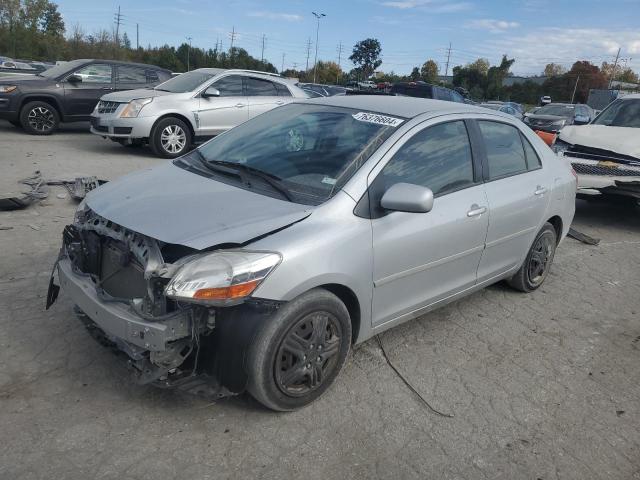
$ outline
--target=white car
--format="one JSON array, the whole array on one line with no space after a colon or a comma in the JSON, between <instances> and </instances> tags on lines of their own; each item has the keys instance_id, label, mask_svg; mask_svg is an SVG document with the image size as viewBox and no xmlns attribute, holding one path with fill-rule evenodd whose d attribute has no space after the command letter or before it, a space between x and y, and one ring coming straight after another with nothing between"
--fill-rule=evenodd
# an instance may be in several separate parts
<instances>
[{"instance_id":1,"label":"white car","mask_svg":"<svg viewBox=\"0 0 640 480\"><path fill-rule=\"evenodd\" d=\"M553 149L569 160L578 175L578 192L582 194L607 194L631 197L640 200L640 94L633 94L619 98L610 104L589 125L575 126L568 126L561 130Z\"/></svg>"},{"instance_id":2,"label":"white car","mask_svg":"<svg viewBox=\"0 0 640 480\"><path fill-rule=\"evenodd\" d=\"M307 94L291 81L275 74L245 70L227 70L215 68L203 68L181 74L151 89L140 89L110 93L102 97L91 115L91 132L125 145L148 143L155 154L166 158L175 158L187 152L199 140L220 134L262 113L290 102L297 98L307 98Z\"/></svg>"},{"instance_id":3,"label":"white car","mask_svg":"<svg viewBox=\"0 0 640 480\"><path fill-rule=\"evenodd\" d=\"M376 89L377 87L376 83L375 83L372 81L364 81L362 82L358 82L359 87L362 89Z\"/></svg>"}]
</instances>

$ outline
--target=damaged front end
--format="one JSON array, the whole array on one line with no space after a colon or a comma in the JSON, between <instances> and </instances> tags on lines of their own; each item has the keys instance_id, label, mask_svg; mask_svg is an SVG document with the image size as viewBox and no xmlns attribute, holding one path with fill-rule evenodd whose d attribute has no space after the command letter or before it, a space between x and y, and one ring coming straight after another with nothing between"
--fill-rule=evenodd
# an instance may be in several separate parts
<instances>
[{"instance_id":1,"label":"damaged front end","mask_svg":"<svg viewBox=\"0 0 640 480\"><path fill-rule=\"evenodd\" d=\"M555 152L569 160L578 177L578 194L607 194L630 197L640 200L640 159L630 156L603 149L575 144L570 144L559 139L554 146Z\"/></svg>"},{"instance_id":2,"label":"damaged front end","mask_svg":"<svg viewBox=\"0 0 640 480\"><path fill-rule=\"evenodd\" d=\"M47 298L47 309L55 301L58 286L52 281L57 270L60 286L75 302L78 315L93 337L125 358L137 383L180 388L191 392L220 397L244 391L246 383L243 361L246 346L256 327L278 307L278 303L249 298L251 293L280 261L279 255L269 252L247 252L240 250L211 250L203 252L184 246L164 243L124 228L98 215L85 206L76 215L74 223L64 228L62 247L52 277Z\"/></svg>"}]
</instances>

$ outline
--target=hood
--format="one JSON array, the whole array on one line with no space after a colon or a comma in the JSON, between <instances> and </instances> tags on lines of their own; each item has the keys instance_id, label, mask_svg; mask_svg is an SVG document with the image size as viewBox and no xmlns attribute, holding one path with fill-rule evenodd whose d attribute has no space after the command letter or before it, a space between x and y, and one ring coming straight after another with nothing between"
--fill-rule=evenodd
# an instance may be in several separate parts
<instances>
[{"instance_id":1,"label":"hood","mask_svg":"<svg viewBox=\"0 0 640 480\"><path fill-rule=\"evenodd\" d=\"M289 202L249 191L189 172L169 163L158 167L137 172L105 184L87 195L86 204L99 215L128 229L167 243L183 245L199 250L223 243L245 243L255 238L288 226L309 216L314 207Z\"/></svg>"},{"instance_id":2,"label":"hood","mask_svg":"<svg viewBox=\"0 0 640 480\"><path fill-rule=\"evenodd\" d=\"M632 157L640 158L640 129L628 127L620 127L601 125L585 125L581 126L573 126L565 127L560 133L559 139L572 145L578 145L605 150Z\"/></svg>"},{"instance_id":3,"label":"hood","mask_svg":"<svg viewBox=\"0 0 640 480\"><path fill-rule=\"evenodd\" d=\"M165 96L170 95L182 95L171 92L168 92L151 89L137 89L133 90L128 90L110 93L102 96L100 100L123 103L127 103L134 99Z\"/></svg>"},{"instance_id":4,"label":"hood","mask_svg":"<svg viewBox=\"0 0 640 480\"><path fill-rule=\"evenodd\" d=\"M16 85L35 82L51 82L56 83L52 80L47 78L37 76L34 74L19 74L15 75L11 74L12 75L2 76L0 78L0 84L18 84Z\"/></svg>"}]
</instances>

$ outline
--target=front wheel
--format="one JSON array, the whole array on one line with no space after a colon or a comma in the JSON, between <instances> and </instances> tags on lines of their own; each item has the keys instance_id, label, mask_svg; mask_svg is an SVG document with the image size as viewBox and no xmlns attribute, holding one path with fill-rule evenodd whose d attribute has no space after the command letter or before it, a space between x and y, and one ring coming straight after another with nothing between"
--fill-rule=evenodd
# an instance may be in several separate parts
<instances>
[{"instance_id":1,"label":"front wheel","mask_svg":"<svg viewBox=\"0 0 640 480\"><path fill-rule=\"evenodd\" d=\"M530 292L540 287L548 275L554 257L557 244L557 235L554 227L549 223L545 223L535 239L531 247L523 264L513 277L508 280L508 284L517 290L524 292Z\"/></svg>"},{"instance_id":2,"label":"front wheel","mask_svg":"<svg viewBox=\"0 0 640 480\"><path fill-rule=\"evenodd\" d=\"M351 326L349 314L343 302L332 293L323 289L314 289L302 295L281 308L263 324L249 348L247 363L249 379L248 389L253 397L268 408L278 411L291 411L307 405L322 395L334 381L346 361L351 341Z\"/></svg>"},{"instance_id":3,"label":"front wheel","mask_svg":"<svg viewBox=\"0 0 640 480\"><path fill-rule=\"evenodd\" d=\"M191 148L192 142L192 136L189 128L184 121L177 118L169 117L161 120L156 124L152 131L149 143L154 154L166 158L175 158L180 156L187 152Z\"/></svg>"},{"instance_id":4,"label":"front wheel","mask_svg":"<svg viewBox=\"0 0 640 480\"><path fill-rule=\"evenodd\" d=\"M54 132L58 127L60 122L60 118L56 109L48 103L41 101L35 101L25 104L20 113L20 124L27 133L34 135L48 135Z\"/></svg>"}]
</instances>

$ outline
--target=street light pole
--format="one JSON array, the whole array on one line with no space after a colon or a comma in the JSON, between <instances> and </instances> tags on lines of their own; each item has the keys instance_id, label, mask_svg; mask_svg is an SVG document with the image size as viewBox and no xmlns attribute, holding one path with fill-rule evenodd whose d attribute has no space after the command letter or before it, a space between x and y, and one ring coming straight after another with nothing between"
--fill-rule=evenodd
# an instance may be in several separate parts
<instances>
[{"instance_id":1,"label":"street light pole","mask_svg":"<svg viewBox=\"0 0 640 480\"><path fill-rule=\"evenodd\" d=\"M190 54L192 37L190 36L185 38L189 41L189 44L187 54L187 71L190 71Z\"/></svg>"},{"instance_id":2,"label":"street light pole","mask_svg":"<svg viewBox=\"0 0 640 480\"><path fill-rule=\"evenodd\" d=\"M323 13L319 13L313 12L311 13L316 17L317 21L316 43L315 48L315 58L314 62L313 81L315 84L316 80L317 58L318 52L319 27L321 18L327 16Z\"/></svg>"}]
</instances>

